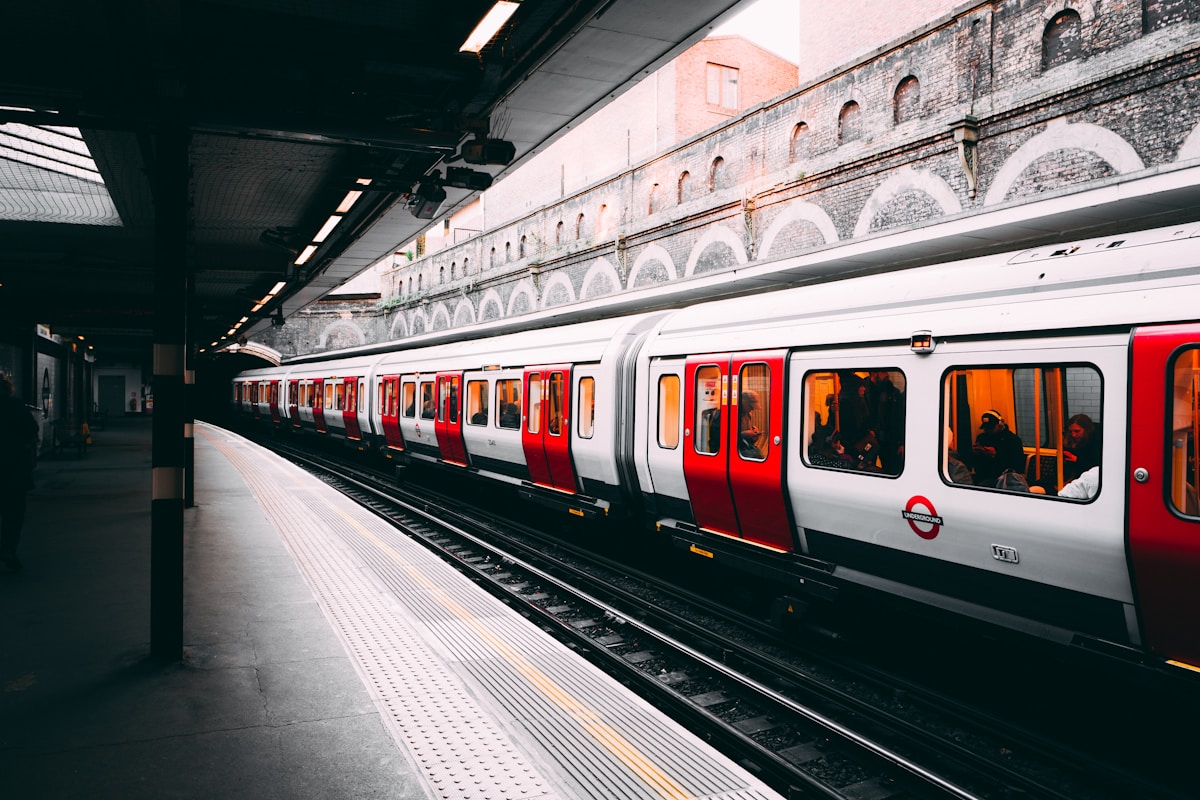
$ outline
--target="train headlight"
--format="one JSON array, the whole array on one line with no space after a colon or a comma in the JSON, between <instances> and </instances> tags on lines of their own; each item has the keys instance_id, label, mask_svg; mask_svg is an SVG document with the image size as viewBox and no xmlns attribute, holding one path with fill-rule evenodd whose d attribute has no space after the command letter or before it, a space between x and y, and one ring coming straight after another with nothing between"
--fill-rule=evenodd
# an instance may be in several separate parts
<instances>
[{"instance_id":1,"label":"train headlight","mask_svg":"<svg viewBox=\"0 0 1200 800\"><path fill-rule=\"evenodd\" d=\"M913 352L919 354L925 354L932 353L935 348L935 342L931 331L927 330L916 331L911 335L910 346Z\"/></svg>"}]
</instances>

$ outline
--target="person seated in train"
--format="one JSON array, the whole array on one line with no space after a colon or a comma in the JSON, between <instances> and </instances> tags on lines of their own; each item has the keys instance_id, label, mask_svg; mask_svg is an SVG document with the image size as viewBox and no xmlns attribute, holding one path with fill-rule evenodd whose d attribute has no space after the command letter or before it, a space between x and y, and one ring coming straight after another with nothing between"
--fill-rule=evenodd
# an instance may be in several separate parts
<instances>
[{"instance_id":1,"label":"person seated in train","mask_svg":"<svg viewBox=\"0 0 1200 800\"><path fill-rule=\"evenodd\" d=\"M1100 440L1098 428L1089 416L1081 413L1070 418L1063 444L1063 468L1064 480L1074 480L1090 469L1100 464Z\"/></svg>"},{"instance_id":2,"label":"person seated in train","mask_svg":"<svg viewBox=\"0 0 1200 800\"><path fill-rule=\"evenodd\" d=\"M1077 479L1067 483L1058 491L1057 496L1078 499L1090 499L1098 493L1100 478L1100 466L1094 466L1083 472Z\"/></svg>"},{"instance_id":3,"label":"person seated in train","mask_svg":"<svg viewBox=\"0 0 1200 800\"><path fill-rule=\"evenodd\" d=\"M947 455L946 474L952 483L963 485L975 485L970 469L959 455L956 446L956 442L953 429L947 425L945 429L945 438L947 449Z\"/></svg>"},{"instance_id":4,"label":"person seated in train","mask_svg":"<svg viewBox=\"0 0 1200 800\"><path fill-rule=\"evenodd\" d=\"M1025 455L1021 439L1009 429L1001 415L996 410L988 410L982 414L980 429L973 448L971 462L974 472L974 483L980 486L995 486L998 478L1008 469L1023 475L1025 463Z\"/></svg>"},{"instance_id":5,"label":"person seated in train","mask_svg":"<svg viewBox=\"0 0 1200 800\"><path fill-rule=\"evenodd\" d=\"M505 428L518 428L520 424L520 413L516 404L512 403L508 403L503 408L498 421L499 426Z\"/></svg>"},{"instance_id":6,"label":"person seated in train","mask_svg":"<svg viewBox=\"0 0 1200 800\"><path fill-rule=\"evenodd\" d=\"M423 399L421 417L425 419L434 419L436 416L436 406L434 401L432 395L428 395Z\"/></svg>"},{"instance_id":7,"label":"person seated in train","mask_svg":"<svg viewBox=\"0 0 1200 800\"><path fill-rule=\"evenodd\" d=\"M481 404L479 409L471 416L470 423L474 425L486 425L488 420L488 409L486 396L481 398Z\"/></svg>"},{"instance_id":8,"label":"person seated in train","mask_svg":"<svg viewBox=\"0 0 1200 800\"><path fill-rule=\"evenodd\" d=\"M408 404L405 409L404 414L405 417L410 417L414 416L415 408L415 396L413 396Z\"/></svg>"},{"instance_id":9,"label":"person seated in train","mask_svg":"<svg viewBox=\"0 0 1200 800\"><path fill-rule=\"evenodd\" d=\"M855 469L858 463L854 456L848 454L841 440L840 432L828 426L818 427L811 437L809 449L809 462L815 466L830 467L844 469Z\"/></svg>"},{"instance_id":10,"label":"person seated in train","mask_svg":"<svg viewBox=\"0 0 1200 800\"><path fill-rule=\"evenodd\" d=\"M755 460L760 460L765 457L759 443L764 433L754 424L753 414L759 407L759 396L757 392L752 390L743 390L739 396L739 419L738 440L739 454L744 458Z\"/></svg>"}]
</instances>

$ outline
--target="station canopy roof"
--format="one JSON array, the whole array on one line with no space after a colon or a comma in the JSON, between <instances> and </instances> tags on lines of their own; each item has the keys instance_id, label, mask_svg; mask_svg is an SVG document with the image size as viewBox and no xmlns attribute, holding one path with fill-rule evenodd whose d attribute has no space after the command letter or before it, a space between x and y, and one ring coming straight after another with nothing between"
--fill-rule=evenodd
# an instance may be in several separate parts
<instances>
[{"instance_id":1,"label":"station canopy roof","mask_svg":"<svg viewBox=\"0 0 1200 800\"><path fill-rule=\"evenodd\" d=\"M81 336L111 358L123 351L145 353L153 341L155 269L190 269L193 275L189 336L205 347L244 318L239 337L324 296L474 197L483 182L496 180L588 115L700 39L737 9L738 0L530 0L507 4L484 0L118 0L114 1L6 3L0 14L5 46L0 47L0 328L14 330L40 323L71 339ZM155 180L161 133L184 130L188 135L186 263L157 266ZM514 13L476 53L461 48L493 5L509 5ZM429 181L434 169L445 180L454 168L459 187Z\"/></svg>"}]
</instances>

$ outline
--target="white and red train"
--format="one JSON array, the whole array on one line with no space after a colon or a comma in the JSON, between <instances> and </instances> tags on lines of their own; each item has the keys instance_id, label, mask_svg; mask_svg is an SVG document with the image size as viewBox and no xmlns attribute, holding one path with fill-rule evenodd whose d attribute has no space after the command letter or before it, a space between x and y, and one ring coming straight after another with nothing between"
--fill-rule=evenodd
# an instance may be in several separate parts
<instances>
[{"instance_id":1,"label":"white and red train","mask_svg":"<svg viewBox=\"0 0 1200 800\"><path fill-rule=\"evenodd\" d=\"M488 337L466 329L459 340L427 346L405 341L386 353L345 354L241 373L232 385L238 412L280 429L310 432L418 465L435 463L486 479L516 483L527 497L585 516L631 517L700 557L717 559L803 599L867 588L1054 640L1085 645L1146 663L1200 669L1200 223L862 277L649 313ZM1019 440L1016 458L1033 491L996 488L996 468L973 449L983 416L998 417ZM1070 484L1078 469L1063 432L1081 415L1095 425L1087 480ZM964 479L959 454L975 474Z\"/></svg>"}]
</instances>

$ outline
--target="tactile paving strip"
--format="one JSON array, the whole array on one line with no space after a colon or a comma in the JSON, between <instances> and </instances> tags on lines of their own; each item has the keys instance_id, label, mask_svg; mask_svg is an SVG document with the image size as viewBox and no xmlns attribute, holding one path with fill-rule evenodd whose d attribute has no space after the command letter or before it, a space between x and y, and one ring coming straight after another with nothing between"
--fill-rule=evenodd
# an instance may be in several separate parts
<instances>
[{"instance_id":1,"label":"tactile paving strip","mask_svg":"<svg viewBox=\"0 0 1200 800\"><path fill-rule=\"evenodd\" d=\"M238 469L284 537L324 609L351 652L399 742L404 744L441 798L547 798L572 795L637 800L700 798L762 800L779 796L465 578L416 543L291 464L266 455L231 433L208 431L204 435Z\"/></svg>"}]
</instances>

